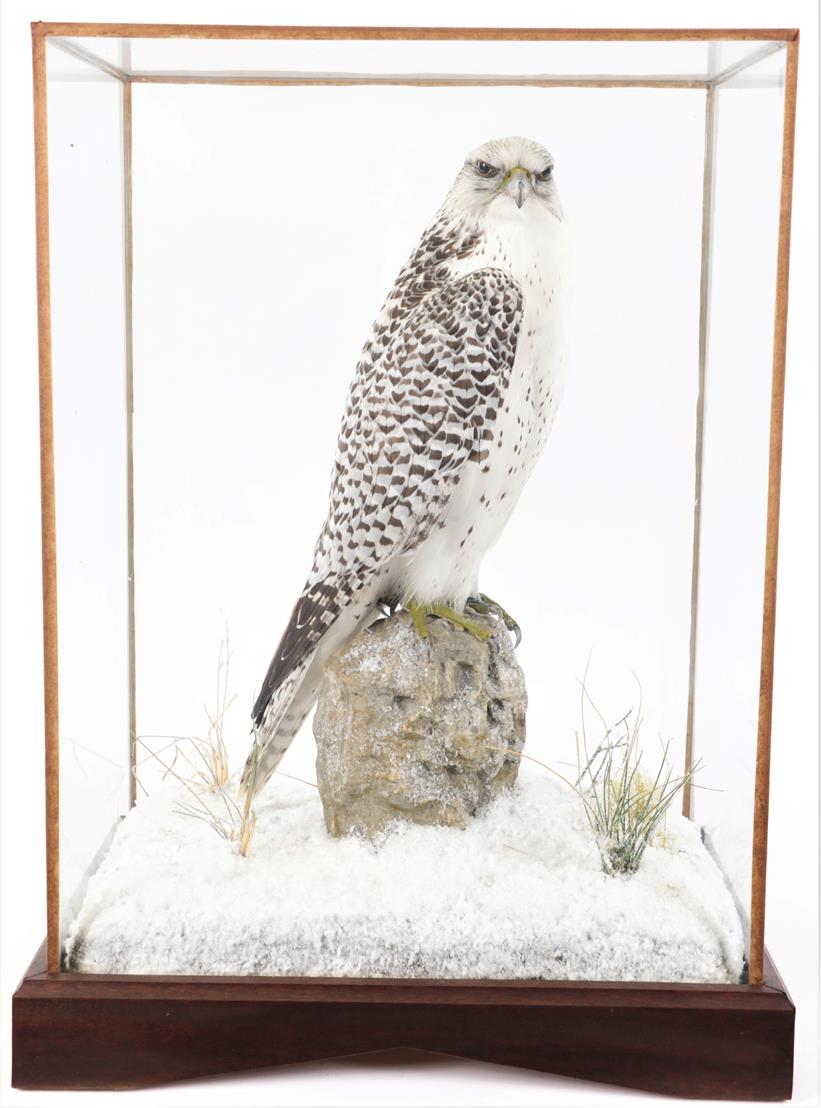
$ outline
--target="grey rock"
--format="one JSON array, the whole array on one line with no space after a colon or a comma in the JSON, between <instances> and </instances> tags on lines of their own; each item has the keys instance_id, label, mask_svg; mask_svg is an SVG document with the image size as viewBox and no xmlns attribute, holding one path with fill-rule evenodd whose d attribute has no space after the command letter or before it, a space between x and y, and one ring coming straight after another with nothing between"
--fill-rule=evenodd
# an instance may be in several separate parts
<instances>
[{"instance_id":1,"label":"grey rock","mask_svg":"<svg viewBox=\"0 0 821 1108\"><path fill-rule=\"evenodd\" d=\"M408 613L402 612L369 626L327 661L313 726L317 747L317 780L328 831L336 837L355 831L371 838L397 818L419 823L461 827L516 778L525 737L526 686L506 627L491 617L471 617L493 631L487 643L441 619L428 619L428 640L420 639Z\"/></svg>"}]
</instances>

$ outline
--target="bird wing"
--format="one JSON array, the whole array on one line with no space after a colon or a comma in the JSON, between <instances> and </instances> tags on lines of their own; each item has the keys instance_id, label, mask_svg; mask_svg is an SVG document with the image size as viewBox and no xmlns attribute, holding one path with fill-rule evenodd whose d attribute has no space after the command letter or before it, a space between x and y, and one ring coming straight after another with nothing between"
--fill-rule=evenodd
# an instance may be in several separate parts
<instances>
[{"instance_id":1,"label":"bird wing","mask_svg":"<svg viewBox=\"0 0 821 1108\"><path fill-rule=\"evenodd\" d=\"M424 540L441 518L467 463L486 464L497 416L512 371L523 308L522 288L504 271L488 268L474 271L431 292L395 327L371 374L358 372L357 394L349 402L336 459L327 520L316 546L314 566L269 668L252 714L259 725L276 688L316 645L358 591L396 555L410 552Z\"/></svg>"}]
</instances>

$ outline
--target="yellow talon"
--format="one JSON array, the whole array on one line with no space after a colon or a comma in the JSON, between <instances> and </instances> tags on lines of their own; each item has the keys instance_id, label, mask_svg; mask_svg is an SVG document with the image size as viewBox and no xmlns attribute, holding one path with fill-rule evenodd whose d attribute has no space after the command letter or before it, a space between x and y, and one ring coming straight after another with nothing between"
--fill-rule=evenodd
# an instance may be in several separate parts
<instances>
[{"instance_id":1,"label":"yellow talon","mask_svg":"<svg viewBox=\"0 0 821 1108\"><path fill-rule=\"evenodd\" d=\"M518 647L522 638L521 628L513 617L500 605L485 594L479 592L478 596L470 596L467 601L467 607L481 614L489 614L501 619L509 631L513 632L515 639L514 646Z\"/></svg>"},{"instance_id":2,"label":"yellow talon","mask_svg":"<svg viewBox=\"0 0 821 1108\"><path fill-rule=\"evenodd\" d=\"M428 637L426 618L428 610L423 606L410 603L405 607L410 615L415 626L418 634L421 639L427 639Z\"/></svg>"},{"instance_id":3,"label":"yellow talon","mask_svg":"<svg viewBox=\"0 0 821 1108\"><path fill-rule=\"evenodd\" d=\"M420 637L425 640L428 636L426 621L429 615L446 620L468 632L481 641L486 642L489 638L492 631L445 604L421 605L410 602L404 606L410 615Z\"/></svg>"}]
</instances>

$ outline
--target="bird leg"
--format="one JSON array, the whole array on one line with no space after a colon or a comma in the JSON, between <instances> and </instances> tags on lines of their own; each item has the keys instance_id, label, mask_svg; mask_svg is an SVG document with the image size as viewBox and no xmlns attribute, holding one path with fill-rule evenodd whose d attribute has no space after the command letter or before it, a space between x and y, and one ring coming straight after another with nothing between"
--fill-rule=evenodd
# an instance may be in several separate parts
<instances>
[{"instance_id":1,"label":"bird leg","mask_svg":"<svg viewBox=\"0 0 821 1108\"><path fill-rule=\"evenodd\" d=\"M428 609L421 605L418 605L412 602L408 602L405 606L416 628L418 634L421 639L427 639L428 635L426 620Z\"/></svg>"},{"instance_id":2,"label":"bird leg","mask_svg":"<svg viewBox=\"0 0 821 1108\"><path fill-rule=\"evenodd\" d=\"M485 594L479 593L478 595L469 597L465 605L479 614L491 614L503 621L507 629L513 633L515 638L515 647L519 647L522 637L521 628L515 619L500 605Z\"/></svg>"},{"instance_id":3,"label":"bird leg","mask_svg":"<svg viewBox=\"0 0 821 1108\"><path fill-rule=\"evenodd\" d=\"M420 605L411 601L403 605L410 615L418 634L420 638L427 639L428 635L427 622L427 617L432 616L444 619L468 632L481 641L488 641L491 631L445 604Z\"/></svg>"},{"instance_id":4,"label":"bird leg","mask_svg":"<svg viewBox=\"0 0 821 1108\"><path fill-rule=\"evenodd\" d=\"M446 620L468 632L481 641L488 641L491 631L475 621L458 612L454 608L441 604L436 604L430 607L430 614Z\"/></svg>"}]
</instances>

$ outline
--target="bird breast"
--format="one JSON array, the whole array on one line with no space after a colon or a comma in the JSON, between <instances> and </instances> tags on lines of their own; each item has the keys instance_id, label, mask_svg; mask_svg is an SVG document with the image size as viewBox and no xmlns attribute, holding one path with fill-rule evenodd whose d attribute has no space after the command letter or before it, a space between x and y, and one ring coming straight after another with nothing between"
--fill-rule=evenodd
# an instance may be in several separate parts
<instances>
[{"instance_id":1,"label":"bird breast","mask_svg":"<svg viewBox=\"0 0 821 1108\"><path fill-rule=\"evenodd\" d=\"M461 607L468 595L477 592L479 567L483 557L500 536L545 445L563 389L566 358L565 327L567 288L566 253L563 224L535 206L530 218L520 219L528 205L520 212L510 205L517 214L503 210L487 221L481 248L469 257L452 264L451 275L454 279L481 268L498 268L513 277L523 290L523 315L511 378L501 401L489 455L483 464L472 462L465 467L440 526L412 552L402 558L400 588L425 603L443 600Z\"/></svg>"}]
</instances>

